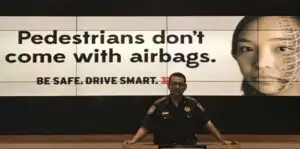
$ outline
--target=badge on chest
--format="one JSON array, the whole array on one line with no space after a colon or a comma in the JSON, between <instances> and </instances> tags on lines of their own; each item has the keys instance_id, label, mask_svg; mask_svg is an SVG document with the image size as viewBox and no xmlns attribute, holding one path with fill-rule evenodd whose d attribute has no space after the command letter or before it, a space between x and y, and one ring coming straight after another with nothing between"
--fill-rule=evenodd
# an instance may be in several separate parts
<instances>
[{"instance_id":1,"label":"badge on chest","mask_svg":"<svg viewBox=\"0 0 300 149\"><path fill-rule=\"evenodd\" d=\"M184 111L187 113L190 113L191 111L190 107L184 107Z\"/></svg>"},{"instance_id":2,"label":"badge on chest","mask_svg":"<svg viewBox=\"0 0 300 149\"><path fill-rule=\"evenodd\" d=\"M192 112L190 107L186 106L187 107L184 107L185 114L188 119L192 118Z\"/></svg>"},{"instance_id":3,"label":"badge on chest","mask_svg":"<svg viewBox=\"0 0 300 149\"><path fill-rule=\"evenodd\" d=\"M170 117L170 112L168 111L163 111L161 114L161 116L164 118L162 119L166 119Z\"/></svg>"}]
</instances>

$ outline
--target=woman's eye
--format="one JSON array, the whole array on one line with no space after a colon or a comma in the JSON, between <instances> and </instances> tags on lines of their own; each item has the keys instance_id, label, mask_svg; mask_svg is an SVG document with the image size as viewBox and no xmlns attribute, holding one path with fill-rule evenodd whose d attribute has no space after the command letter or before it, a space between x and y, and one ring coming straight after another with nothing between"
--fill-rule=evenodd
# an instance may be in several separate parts
<instances>
[{"instance_id":1,"label":"woman's eye","mask_svg":"<svg viewBox=\"0 0 300 149\"><path fill-rule=\"evenodd\" d=\"M246 46L240 46L239 49L240 52L249 52L253 51L253 48Z\"/></svg>"},{"instance_id":2,"label":"woman's eye","mask_svg":"<svg viewBox=\"0 0 300 149\"><path fill-rule=\"evenodd\" d=\"M294 49L284 46L279 46L281 47L277 47L275 50L279 52L286 52Z\"/></svg>"}]
</instances>

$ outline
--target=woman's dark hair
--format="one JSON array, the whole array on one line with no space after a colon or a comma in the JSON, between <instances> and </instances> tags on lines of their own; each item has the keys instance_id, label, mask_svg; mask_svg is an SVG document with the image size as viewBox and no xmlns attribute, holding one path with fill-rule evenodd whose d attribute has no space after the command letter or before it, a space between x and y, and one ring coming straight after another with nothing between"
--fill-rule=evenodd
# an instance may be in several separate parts
<instances>
[{"instance_id":1,"label":"woman's dark hair","mask_svg":"<svg viewBox=\"0 0 300 149\"><path fill-rule=\"evenodd\" d=\"M244 93L245 96L264 96L266 95L262 93L257 90L251 86L248 82L244 80L244 81L242 82L241 89Z\"/></svg>"},{"instance_id":2,"label":"woman's dark hair","mask_svg":"<svg viewBox=\"0 0 300 149\"><path fill-rule=\"evenodd\" d=\"M231 53L234 58L236 58L237 50L238 37L241 31L243 31L246 26L251 22L258 19L258 17L256 16L247 16L243 18L242 19L238 24L234 31L232 39L232 44Z\"/></svg>"},{"instance_id":3,"label":"woman's dark hair","mask_svg":"<svg viewBox=\"0 0 300 149\"><path fill-rule=\"evenodd\" d=\"M231 52L232 56L236 59L237 49L238 37L241 31L251 22L258 19L258 17L256 16L247 16L243 18L242 19L238 24L234 31L232 39L232 47ZM258 91L248 84L248 82L244 79L242 83L241 90L245 93L243 94L247 96L256 95L260 95L260 93Z\"/></svg>"}]
</instances>

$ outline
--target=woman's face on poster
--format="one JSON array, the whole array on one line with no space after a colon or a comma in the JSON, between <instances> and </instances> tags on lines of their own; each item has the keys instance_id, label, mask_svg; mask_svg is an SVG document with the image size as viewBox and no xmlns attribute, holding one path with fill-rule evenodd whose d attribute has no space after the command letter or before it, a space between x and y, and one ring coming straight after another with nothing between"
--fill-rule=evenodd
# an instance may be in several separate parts
<instances>
[{"instance_id":1,"label":"woman's face on poster","mask_svg":"<svg viewBox=\"0 0 300 149\"><path fill-rule=\"evenodd\" d=\"M237 60L242 73L246 81L257 90L264 94L275 95L290 89L294 85L296 81L299 81L300 69L300 38L299 25L296 19L289 17L278 17L273 16L269 17L261 17L248 23L242 30L238 36L237 42L236 57Z\"/></svg>"}]
</instances>

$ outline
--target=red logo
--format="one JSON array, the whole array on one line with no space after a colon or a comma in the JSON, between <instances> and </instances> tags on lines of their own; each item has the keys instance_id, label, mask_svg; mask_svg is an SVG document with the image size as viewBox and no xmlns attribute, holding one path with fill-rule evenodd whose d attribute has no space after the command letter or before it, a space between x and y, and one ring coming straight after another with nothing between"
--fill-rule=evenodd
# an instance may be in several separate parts
<instances>
[{"instance_id":1,"label":"red logo","mask_svg":"<svg viewBox=\"0 0 300 149\"><path fill-rule=\"evenodd\" d=\"M161 84L167 84L168 82L168 77L161 77Z\"/></svg>"}]
</instances>

